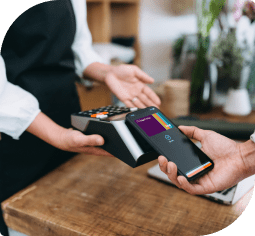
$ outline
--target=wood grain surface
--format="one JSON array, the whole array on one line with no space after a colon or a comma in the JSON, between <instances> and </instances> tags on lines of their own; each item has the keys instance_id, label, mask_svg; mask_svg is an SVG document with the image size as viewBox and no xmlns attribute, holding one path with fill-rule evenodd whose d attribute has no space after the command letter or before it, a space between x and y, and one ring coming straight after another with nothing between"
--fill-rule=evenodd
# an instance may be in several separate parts
<instances>
[{"instance_id":1,"label":"wood grain surface","mask_svg":"<svg viewBox=\"0 0 255 236\"><path fill-rule=\"evenodd\" d=\"M251 192L241 201L239 206L226 206L198 196L193 196L175 187L147 176L147 170L158 162L154 161L134 169L116 159L118 158L79 154L55 170L2 203L5 220L8 226L13 229L31 236L84 236L127 236L153 236L166 235L191 236L204 235L218 231L233 223L245 208L251 197Z\"/></svg>"}]
</instances>

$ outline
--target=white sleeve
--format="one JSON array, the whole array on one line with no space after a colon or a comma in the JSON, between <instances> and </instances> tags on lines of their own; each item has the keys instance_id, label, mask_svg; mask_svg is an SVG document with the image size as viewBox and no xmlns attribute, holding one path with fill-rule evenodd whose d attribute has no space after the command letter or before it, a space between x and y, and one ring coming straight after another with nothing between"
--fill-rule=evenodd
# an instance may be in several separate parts
<instances>
[{"instance_id":1,"label":"white sleeve","mask_svg":"<svg viewBox=\"0 0 255 236\"><path fill-rule=\"evenodd\" d=\"M33 95L19 87L14 85L7 81L4 60L0 54L0 131L10 136L15 139L19 139L19 137L27 128L32 122L40 111L39 106L37 99Z\"/></svg>"},{"instance_id":2,"label":"white sleeve","mask_svg":"<svg viewBox=\"0 0 255 236\"><path fill-rule=\"evenodd\" d=\"M72 47L73 52L75 61L76 72L82 79L83 72L86 68L89 65L94 62L98 62L105 63L103 59L93 50L92 43L92 37L89 30L87 22L87 14L86 1L82 0L71 0L72 3L76 21L76 31L74 41Z\"/></svg>"}]
</instances>

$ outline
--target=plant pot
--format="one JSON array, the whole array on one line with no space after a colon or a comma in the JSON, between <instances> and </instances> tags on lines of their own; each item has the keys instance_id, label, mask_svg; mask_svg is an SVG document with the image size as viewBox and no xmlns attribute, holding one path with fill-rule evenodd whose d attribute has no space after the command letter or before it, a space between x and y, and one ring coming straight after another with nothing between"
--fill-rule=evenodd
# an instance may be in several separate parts
<instances>
[{"instance_id":1,"label":"plant pot","mask_svg":"<svg viewBox=\"0 0 255 236\"><path fill-rule=\"evenodd\" d=\"M245 116L250 114L252 109L251 106L251 105L248 92L246 88L242 88L244 89L229 89L226 102L223 108L223 110L226 114L240 116Z\"/></svg>"}]
</instances>

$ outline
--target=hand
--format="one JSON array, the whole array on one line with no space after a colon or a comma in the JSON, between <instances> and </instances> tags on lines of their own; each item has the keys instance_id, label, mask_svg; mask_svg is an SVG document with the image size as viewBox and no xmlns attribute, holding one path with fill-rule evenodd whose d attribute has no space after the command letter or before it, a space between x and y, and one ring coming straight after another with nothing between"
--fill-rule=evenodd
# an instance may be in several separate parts
<instances>
[{"instance_id":1,"label":"hand","mask_svg":"<svg viewBox=\"0 0 255 236\"><path fill-rule=\"evenodd\" d=\"M55 147L65 151L81 153L81 152L92 153L90 154L100 155L113 156L97 146L100 146L104 144L104 140L102 136L96 134L90 135L85 135L81 132L76 130L63 128L54 122L47 116L43 113L41 111L27 129L27 131Z\"/></svg>"},{"instance_id":2,"label":"hand","mask_svg":"<svg viewBox=\"0 0 255 236\"><path fill-rule=\"evenodd\" d=\"M100 146L104 144L104 140L101 136L96 134L90 135L85 135L81 132L76 130L70 129L63 129L60 134L59 142L57 142L56 147L65 151L81 153L86 152L84 153L89 153L97 155L112 156L112 155L102 149L96 146Z\"/></svg>"},{"instance_id":3,"label":"hand","mask_svg":"<svg viewBox=\"0 0 255 236\"><path fill-rule=\"evenodd\" d=\"M178 187L183 189L191 194L207 194L226 189L233 186L246 177L246 167L242 158L240 149L240 145L232 140L225 137L212 131L204 130L195 127L179 126L179 128L184 134L190 138L196 139L201 142L202 146L201 150L211 158L214 162L214 168L210 171L204 175L197 179L189 183L184 176L177 176L177 166L172 162L167 162L167 159L161 155L158 159L161 170L168 175L168 178Z\"/></svg>"},{"instance_id":4,"label":"hand","mask_svg":"<svg viewBox=\"0 0 255 236\"><path fill-rule=\"evenodd\" d=\"M154 106L158 107L161 103L159 98L152 89L145 84L151 84L155 81L144 72L134 65L121 65L119 66L113 66L106 75L105 80L104 80L107 85L110 89L118 98L121 101L128 107L133 107L144 108L150 106Z\"/></svg>"}]
</instances>

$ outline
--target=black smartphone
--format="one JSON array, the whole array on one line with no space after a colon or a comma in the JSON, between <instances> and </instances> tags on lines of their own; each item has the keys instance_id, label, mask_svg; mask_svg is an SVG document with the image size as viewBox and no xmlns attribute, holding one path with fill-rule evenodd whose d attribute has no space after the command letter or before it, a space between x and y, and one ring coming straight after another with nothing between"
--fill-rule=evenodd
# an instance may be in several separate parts
<instances>
[{"instance_id":1,"label":"black smartphone","mask_svg":"<svg viewBox=\"0 0 255 236\"><path fill-rule=\"evenodd\" d=\"M188 182L207 172L213 169L214 165L213 161L203 152L185 135L168 119L164 116L160 110L155 107L148 107L126 115L126 122L138 131L147 142L151 145L153 149L161 155L165 156L168 160L173 162L177 165L178 171L178 175L182 175L187 178Z\"/></svg>"}]
</instances>

